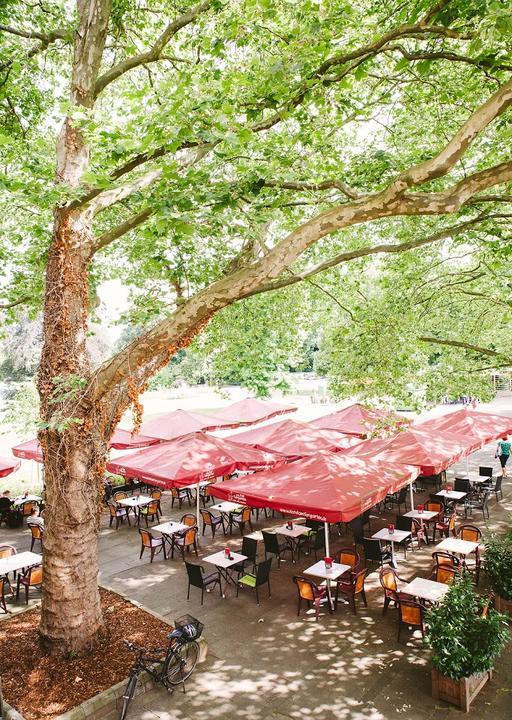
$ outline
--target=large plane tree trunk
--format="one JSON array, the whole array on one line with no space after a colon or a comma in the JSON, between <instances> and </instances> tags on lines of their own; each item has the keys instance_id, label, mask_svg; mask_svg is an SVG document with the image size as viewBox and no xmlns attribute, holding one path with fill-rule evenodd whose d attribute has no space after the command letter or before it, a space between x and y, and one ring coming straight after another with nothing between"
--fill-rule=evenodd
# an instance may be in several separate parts
<instances>
[{"instance_id":1,"label":"large plane tree trunk","mask_svg":"<svg viewBox=\"0 0 512 720\"><path fill-rule=\"evenodd\" d=\"M48 261L45 296L44 343L38 381L41 403L41 418L47 426L40 434L45 466L46 496L41 636L49 651L77 652L89 646L102 623L97 583L98 567L96 535L98 524L101 455L103 445L91 427L94 414L93 397L86 346L88 303L87 265L80 248L88 241L90 232L87 219L79 214L60 208L55 213L54 230ZM69 142L65 135L72 130L67 126L59 142Z\"/></svg>"}]
</instances>

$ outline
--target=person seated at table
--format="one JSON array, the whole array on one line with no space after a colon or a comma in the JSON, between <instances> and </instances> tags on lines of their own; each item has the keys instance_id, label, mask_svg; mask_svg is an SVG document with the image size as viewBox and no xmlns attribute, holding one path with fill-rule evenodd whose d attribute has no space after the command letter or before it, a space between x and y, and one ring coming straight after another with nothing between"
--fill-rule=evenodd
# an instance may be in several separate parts
<instances>
[{"instance_id":1,"label":"person seated at table","mask_svg":"<svg viewBox=\"0 0 512 720\"><path fill-rule=\"evenodd\" d=\"M27 519L27 526L35 525L39 526L44 531L44 519L40 515L38 508L33 507L31 511L29 516Z\"/></svg>"},{"instance_id":2,"label":"person seated at table","mask_svg":"<svg viewBox=\"0 0 512 720\"><path fill-rule=\"evenodd\" d=\"M10 497L10 490L5 490L2 494L0 498L0 522L8 522L8 518L11 511L13 505L13 501Z\"/></svg>"}]
</instances>

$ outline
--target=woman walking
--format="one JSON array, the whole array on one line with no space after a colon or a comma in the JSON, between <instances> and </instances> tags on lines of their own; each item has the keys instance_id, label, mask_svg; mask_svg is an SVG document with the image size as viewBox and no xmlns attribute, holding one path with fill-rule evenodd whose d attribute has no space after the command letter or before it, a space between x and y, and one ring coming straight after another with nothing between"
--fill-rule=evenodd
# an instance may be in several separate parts
<instances>
[{"instance_id":1,"label":"woman walking","mask_svg":"<svg viewBox=\"0 0 512 720\"><path fill-rule=\"evenodd\" d=\"M510 455L511 449L511 444L508 440L506 435L499 440L496 452L496 457L499 457L502 469L502 473L503 477L507 477L506 465Z\"/></svg>"}]
</instances>

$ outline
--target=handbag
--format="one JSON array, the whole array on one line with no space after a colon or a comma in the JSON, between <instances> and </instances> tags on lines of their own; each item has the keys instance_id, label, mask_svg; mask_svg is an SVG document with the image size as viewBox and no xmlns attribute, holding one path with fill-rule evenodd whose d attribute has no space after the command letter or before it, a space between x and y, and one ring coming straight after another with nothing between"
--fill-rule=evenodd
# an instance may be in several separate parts
<instances>
[{"instance_id":1,"label":"handbag","mask_svg":"<svg viewBox=\"0 0 512 720\"><path fill-rule=\"evenodd\" d=\"M501 444L498 444L495 454L495 458L501 457L500 456L503 454L503 450Z\"/></svg>"}]
</instances>

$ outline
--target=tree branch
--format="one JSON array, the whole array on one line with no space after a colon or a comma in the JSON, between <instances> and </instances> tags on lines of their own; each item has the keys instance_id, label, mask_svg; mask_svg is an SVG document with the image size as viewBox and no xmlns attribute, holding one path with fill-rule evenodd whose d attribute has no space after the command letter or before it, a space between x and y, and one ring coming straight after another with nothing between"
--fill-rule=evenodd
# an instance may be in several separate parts
<instances>
[{"instance_id":1,"label":"tree branch","mask_svg":"<svg viewBox=\"0 0 512 720\"><path fill-rule=\"evenodd\" d=\"M4 26L0 26L0 29L24 37L34 37L40 39L40 43L35 45L26 53L25 58L29 59L33 57L37 54L44 51L52 43L59 39L66 39L67 36L65 31L58 30L45 34L41 33L27 34L29 33L22 34L22 31L13 32L15 29ZM14 60L10 59L0 64L0 72L1 72L7 69L13 64Z\"/></svg>"},{"instance_id":2,"label":"tree branch","mask_svg":"<svg viewBox=\"0 0 512 720\"><path fill-rule=\"evenodd\" d=\"M366 246L351 251L347 251L303 271L295 272L288 276L279 278L272 283L264 285L252 294L258 294L269 291L283 288L301 281L349 261L376 254L397 254L421 247L432 243L458 235L481 222L489 219L489 215L482 214L473 219L445 229L426 237L398 244L385 244Z\"/></svg>"},{"instance_id":3,"label":"tree branch","mask_svg":"<svg viewBox=\"0 0 512 720\"><path fill-rule=\"evenodd\" d=\"M348 53L337 53L326 60L305 78L298 86L281 108L269 117L248 127L251 132L258 133L269 129L279 123L288 112L301 104L310 91L323 82L327 73L331 68L356 61L355 67L365 60L379 53L384 52L388 43L401 38L428 36L432 35L464 39L470 38L443 26L427 26L424 18L418 24L405 24L385 34L375 42L364 46ZM163 157L171 152L171 145L167 144L149 151L137 154L129 161L111 173L110 178L114 181L149 161ZM173 146L172 152L195 147L211 150L220 143L220 139L206 143L199 141L186 141L177 148ZM73 203L72 207L83 206L103 192L101 188L95 188ZM340 81L345 73L329 80L329 83ZM440 8L442 3L437 3Z\"/></svg>"},{"instance_id":4,"label":"tree branch","mask_svg":"<svg viewBox=\"0 0 512 720\"><path fill-rule=\"evenodd\" d=\"M316 183L311 183L299 181L277 181L265 180L263 184L266 187L270 187L301 191L320 191L328 189L337 189L349 198L354 200L360 197L362 195L342 181L333 179L334 180L327 180Z\"/></svg>"},{"instance_id":5,"label":"tree branch","mask_svg":"<svg viewBox=\"0 0 512 720\"><path fill-rule=\"evenodd\" d=\"M138 213L133 215L129 218L96 238L90 250L90 254L91 256L100 250L106 247L116 240L140 225L146 221L150 216L156 212L156 209L152 207L148 207Z\"/></svg>"},{"instance_id":6,"label":"tree branch","mask_svg":"<svg viewBox=\"0 0 512 720\"><path fill-rule=\"evenodd\" d=\"M418 340L425 343L430 343L460 348L483 355L491 357L503 358L507 361L507 365L512 365L512 359L503 353L487 348L483 348L472 344L457 340L440 339L438 338L426 336L422 336L418 338Z\"/></svg>"},{"instance_id":7,"label":"tree branch","mask_svg":"<svg viewBox=\"0 0 512 720\"><path fill-rule=\"evenodd\" d=\"M397 50L405 58L412 61L427 60L447 60L451 62L462 62L476 67L497 70L512 70L511 64L497 62L484 58L476 59L466 56L459 55L456 53L448 51L426 52L411 52L402 46L397 44L389 47L388 50Z\"/></svg>"},{"instance_id":8,"label":"tree branch","mask_svg":"<svg viewBox=\"0 0 512 720\"><path fill-rule=\"evenodd\" d=\"M27 295L23 296L17 300L9 303L4 304L0 304L0 310L4 310L12 308L17 306L21 304L25 304L31 300L31 296Z\"/></svg>"},{"instance_id":9,"label":"tree branch","mask_svg":"<svg viewBox=\"0 0 512 720\"><path fill-rule=\"evenodd\" d=\"M0 24L0 32L6 32L23 38L32 39L38 39L47 44L57 39L63 39L68 35L64 29L57 29L48 33L43 33L34 30L28 31L23 30Z\"/></svg>"},{"instance_id":10,"label":"tree branch","mask_svg":"<svg viewBox=\"0 0 512 720\"><path fill-rule=\"evenodd\" d=\"M130 70L140 66L158 61L161 57L163 50L172 38L177 34L179 30L193 22L199 15L211 9L213 5L213 0L205 0L169 23L154 44L148 51L125 59L108 70L97 79L95 90L95 98L111 83L116 80Z\"/></svg>"}]
</instances>

